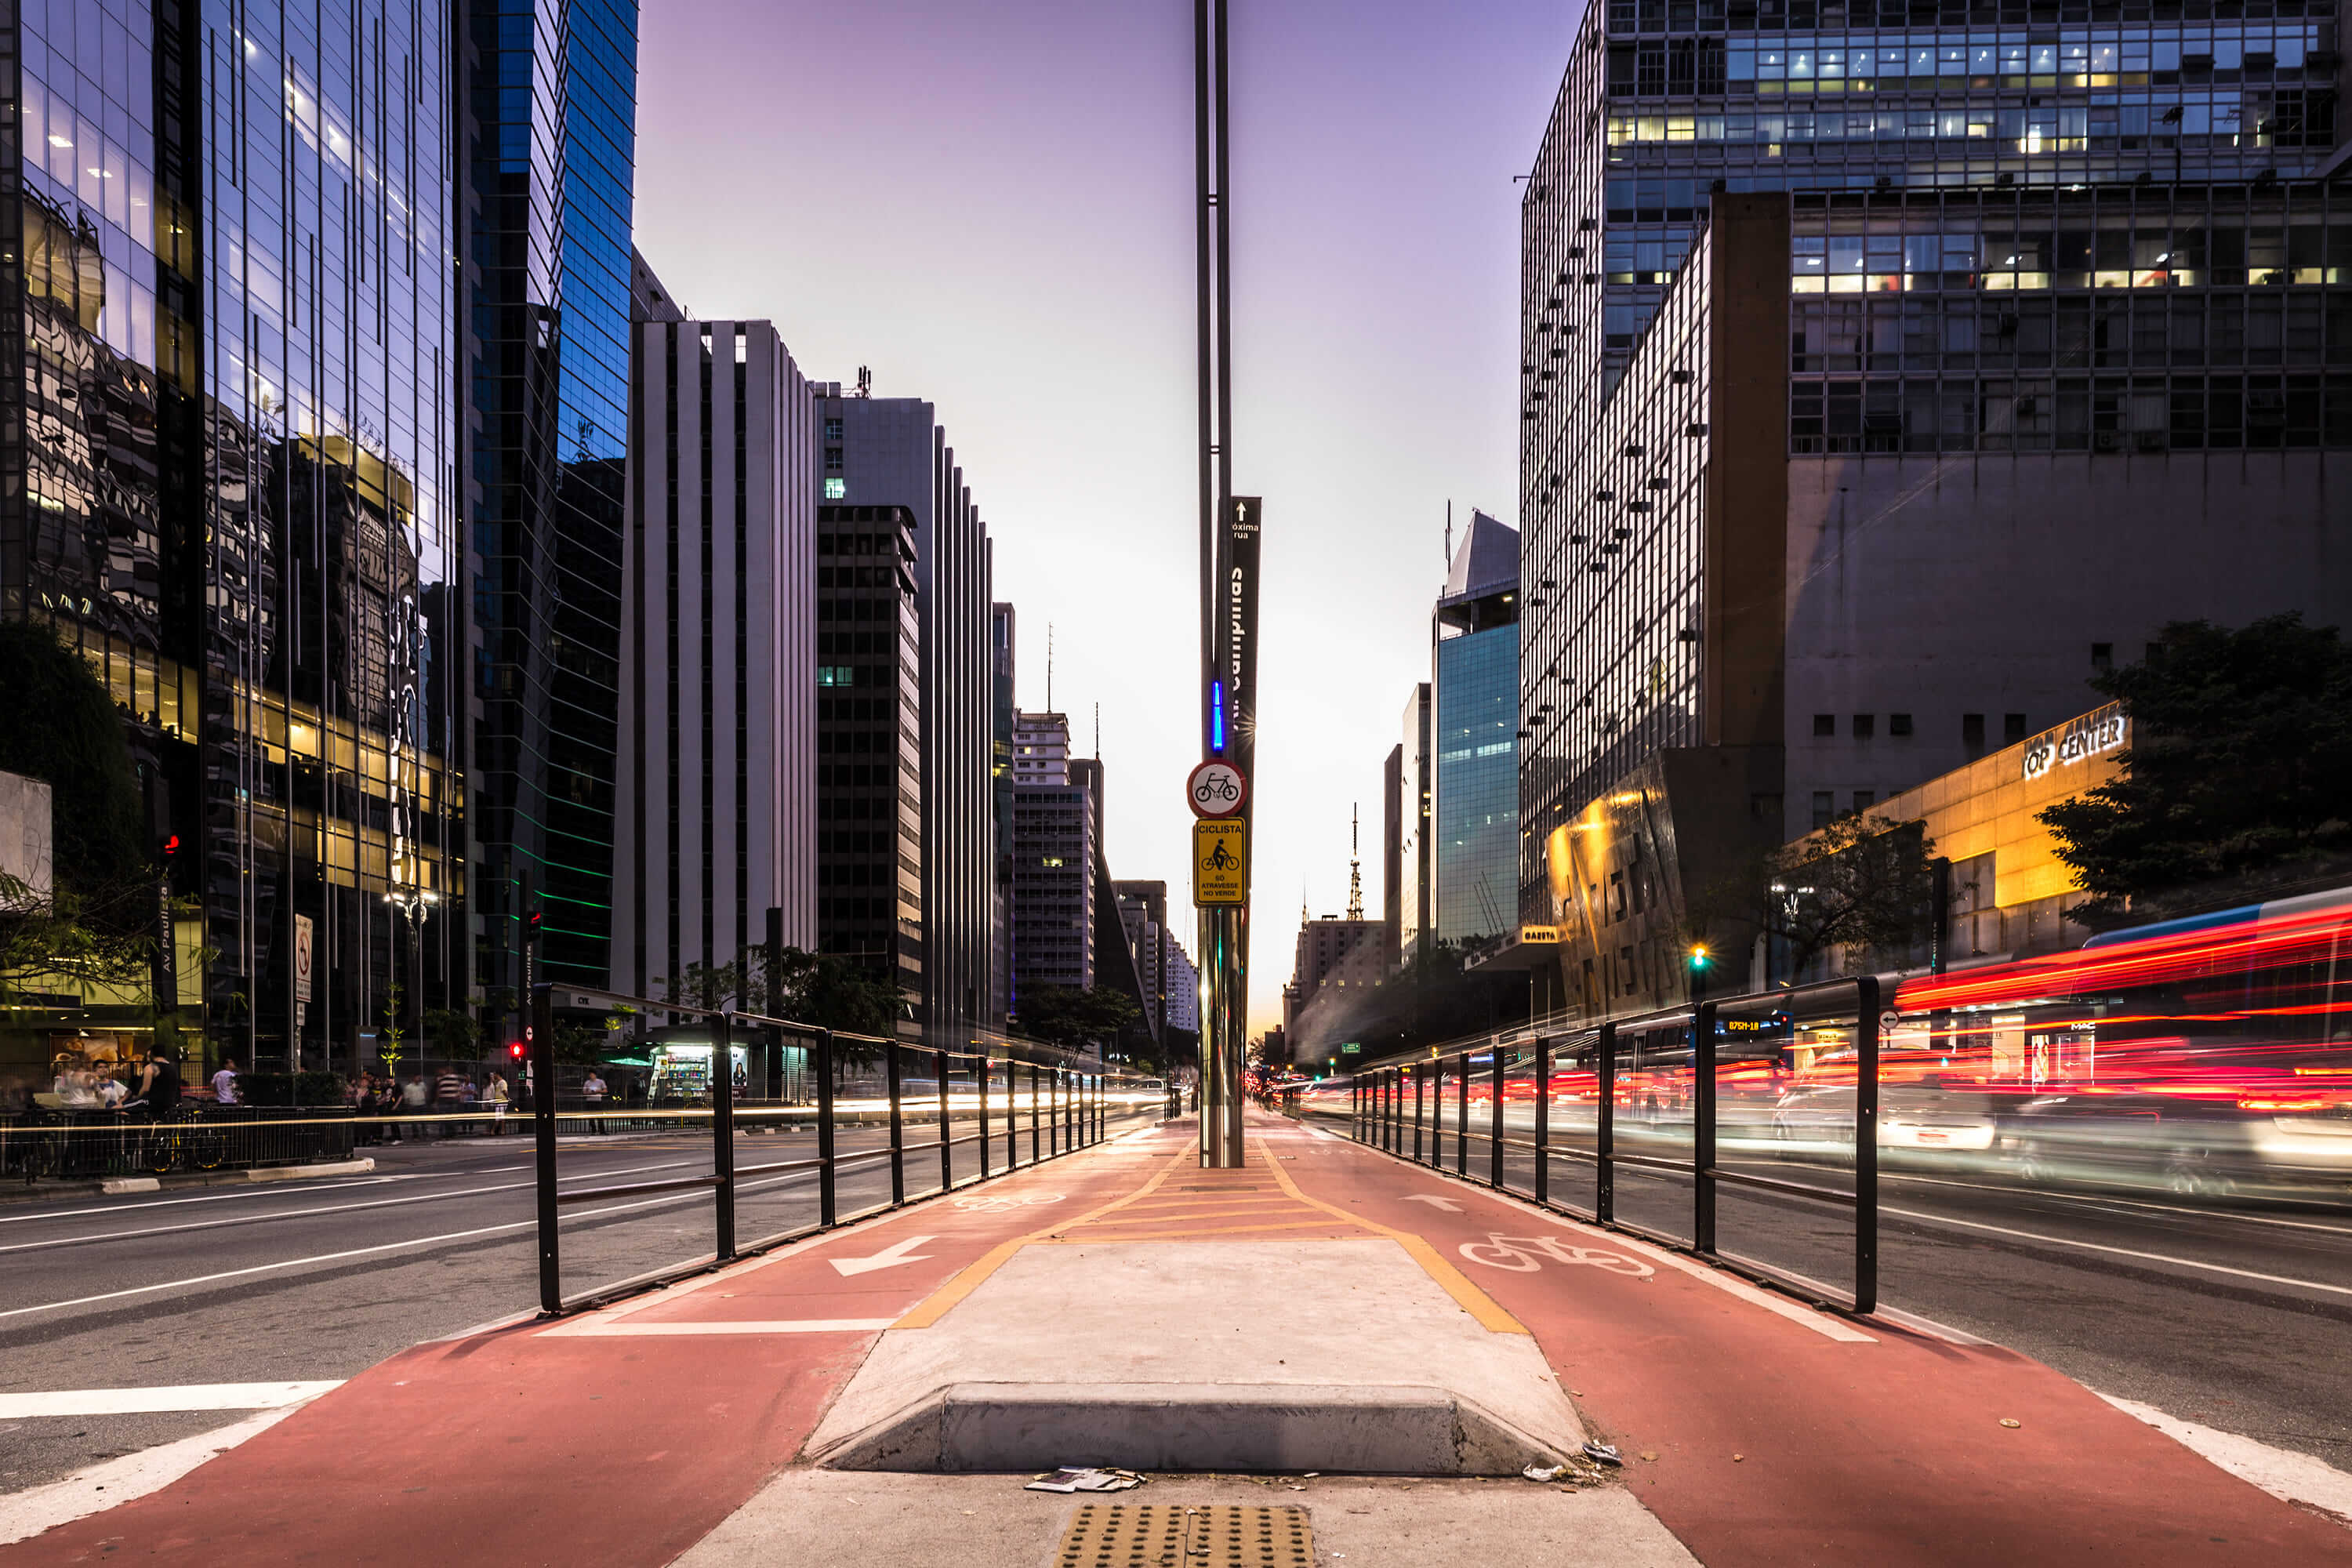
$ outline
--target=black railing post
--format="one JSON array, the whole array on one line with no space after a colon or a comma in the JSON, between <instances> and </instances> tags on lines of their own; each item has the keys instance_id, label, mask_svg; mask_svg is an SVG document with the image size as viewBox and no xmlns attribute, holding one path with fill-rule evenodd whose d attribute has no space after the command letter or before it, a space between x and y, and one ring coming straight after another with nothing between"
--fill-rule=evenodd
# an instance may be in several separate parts
<instances>
[{"instance_id":1,"label":"black railing post","mask_svg":"<svg viewBox=\"0 0 2352 1568\"><path fill-rule=\"evenodd\" d=\"M1444 1121L1445 1077L1444 1058L1433 1056L1427 1069L1431 1076L1431 1100L1429 1163L1433 1169L1442 1170L1444 1165Z\"/></svg>"},{"instance_id":2,"label":"black railing post","mask_svg":"<svg viewBox=\"0 0 2352 1568\"><path fill-rule=\"evenodd\" d=\"M835 1226L837 1215L837 1185L835 1177L835 1070L834 1034L828 1028L818 1035L812 1065L816 1081L817 1154L819 1162L820 1224L826 1228Z\"/></svg>"},{"instance_id":3,"label":"black railing post","mask_svg":"<svg viewBox=\"0 0 2352 1568\"><path fill-rule=\"evenodd\" d=\"M1694 1183L1693 1249L1704 1256L1715 1255L1717 1206L1716 1160L1717 1140L1716 1002L1705 1000L1696 1006L1692 1016L1694 1123L1692 1152Z\"/></svg>"},{"instance_id":4,"label":"black railing post","mask_svg":"<svg viewBox=\"0 0 2352 1568\"><path fill-rule=\"evenodd\" d=\"M944 1049L933 1052L937 1091L940 1189L944 1193L952 1186L950 1084L950 1056Z\"/></svg>"},{"instance_id":5,"label":"black railing post","mask_svg":"<svg viewBox=\"0 0 2352 1568\"><path fill-rule=\"evenodd\" d=\"M1362 1079L1360 1075L1351 1079L1350 1093L1351 1097L1350 1119L1351 1135L1359 1142L1364 1142L1364 1122L1363 1110L1365 1100L1365 1086Z\"/></svg>"},{"instance_id":6,"label":"black railing post","mask_svg":"<svg viewBox=\"0 0 2352 1568\"><path fill-rule=\"evenodd\" d=\"M977 1142L979 1150L978 1173L980 1180L986 1181L991 1173L992 1137L989 1114L990 1065L984 1046L976 1058L975 1075L979 1101Z\"/></svg>"},{"instance_id":7,"label":"black railing post","mask_svg":"<svg viewBox=\"0 0 2352 1568\"><path fill-rule=\"evenodd\" d=\"M1595 1212L1598 1222L1613 1223L1613 1136L1617 1033L1614 1022L1601 1024L1597 1045L1596 1165Z\"/></svg>"},{"instance_id":8,"label":"black railing post","mask_svg":"<svg viewBox=\"0 0 2352 1568\"><path fill-rule=\"evenodd\" d=\"M890 1163L893 1205L903 1204L906 1198L903 1126L901 1100L901 1063L899 1044L894 1037L886 1047L886 1079L888 1096Z\"/></svg>"},{"instance_id":9,"label":"black railing post","mask_svg":"<svg viewBox=\"0 0 2352 1568\"><path fill-rule=\"evenodd\" d=\"M1416 1164L1423 1160L1424 1141L1424 1104L1427 1075L1425 1070L1416 1067L1412 1071L1413 1093L1412 1144L1412 1156Z\"/></svg>"},{"instance_id":10,"label":"black railing post","mask_svg":"<svg viewBox=\"0 0 2352 1568\"><path fill-rule=\"evenodd\" d=\"M1028 1066L1029 1091L1028 1106L1030 1139L1030 1163L1033 1167L1041 1162L1040 1069L1036 1064L1031 1062Z\"/></svg>"},{"instance_id":11,"label":"black railing post","mask_svg":"<svg viewBox=\"0 0 2352 1568\"><path fill-rule=\"evenodd\" d=\"M1535 1039L1532 1063L1534 1075L1533 1140L1535 1146L1535 1164L1533 1179L1533 1200L1539 1205L1549 1203L1549 1120L1550 1062L1550 1045L1547 1038L1539 1035Z\"/></svg>"},{"instance_id":12,"label":"black railing post","mask_svg":"<svg viewBox=\"0 0 2352 1568\"><path fill-rule=\"evenodd\" d=\"M1879 1191L1876 1131L1879 1117L1879 1080L1881 992L1877 978L1866 975L1857 979L1855 1178L1855 1238L1853 1299L1856 1312L1868 1314L1875 1309Z\"/></svg>"},{"instance_id":13,"label":"black railing post","mask_svg":"<svg viewBox=\"0 0 2352 1568\"><path fill-rule=\"evenodd\" d=\"M531 1107L534 1131L541 1311L551 1316L561 1311L562 1303L560 1255L554 1067L552 1055L553 1009L551 988L541 985L534 987L530 999L532 1023L528 1048L531 1077Z\"/></svg>"},{"instance_id":14,"label":"black railing post","mask_svg":"<svg viewBox=\"0 0 2352 1568\"><path fill-rule=\"evenodd\" d=\"M1490 1185L1498 1190L1506 1189L1505 1150L1505 1120L1504 1097L1506 1072L1503 1046L1498 1042L1490 1047L1493 1102L1491 1119L1489 1176Z\"/></svg>"},{"instance_id":15,"label":"black railing post","mask_svg":"<svg viewBox=\"0 0 2352 1568\"><path fill-rule=\"evenodd\" d=\"M731 1018L723 1011L715 1016L713 1033L712 1118L716 1256L722 1262L736 1257L736 1217L734 1164L734 1087Z\"/></svg>"},{"instance_id":16,"label":"black railing post","mask_svg":"<svg viewBox=\"0 0 2352 1568\"><path fill-rule=\"evenodd\" d=\"M1018 1112L1017 1064L1009 1058L1005 1063L1005 1116L1006 1131L1005 1170L1008 1173L1018 1166Z\"/></svg>"},{"instance_id":17,"label":"black railing post","mask_svg":"<svg viewBox=\"0 0 2352 1568\"><path fill-rule=\"evenodd\" d=\"M1466 1177L1467 1166L1469 1098L1471 1069L1469 1052L1465 1051L1457 1058L1457 1120L1455 1151L1455 1174Z\"/></svg>"}]
</instances>

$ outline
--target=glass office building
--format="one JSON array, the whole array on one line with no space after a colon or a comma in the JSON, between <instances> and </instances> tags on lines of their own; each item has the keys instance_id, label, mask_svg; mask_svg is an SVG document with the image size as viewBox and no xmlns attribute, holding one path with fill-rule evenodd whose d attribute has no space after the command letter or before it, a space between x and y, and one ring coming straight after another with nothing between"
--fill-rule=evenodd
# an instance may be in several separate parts
<instances>
[{"instance_id":1,"label":"glass office building","mask_svg":"<svg viewBox=\"0 0 2352 1568\"><path fill-rule=\"evenodd\" d=\"M1434 931L1437 941L1455 943L1517 933L1518 860L1518 537L1517 531L1483 513L1474 513L1469 533L1458 549L1433 620L1435 639L1432 717L1434 783L1431 826L1434 864Z\"/></svg>"},{"instance_id":2,"label":"glass office building","mask_svg":"<svg viewBox=\"0 0 2352 1568\"><path fill-rule=\"evenodd\" d=\"M100 670L123 714L158 834L181 840L169 873L177 964L162 986L183 1027L251 1062L352 1060L452 993L448 915L464 890L448 734L448 590L457 532L448 412L453 407L446 12L371 12L336 0L234 5L200 0L34 0L0 28L5 79L18 103L0 169L14 186L0 204L5 374L0 386L0 614L50 622Z\"/></svg>"},{"instance_id":3,"label":"glass office building","mask_svg":"<svg viewBox=\"0 0 2352 1568\"><path fill-rule=\"evenodd\" d=\"M522 916L535 906L544 920L540 976L602 986L609 974L625 467L627 438L630 279L637 6L630 0L477 0L458 6L466 66L467 226L460 254L467 298L466 485L471 531L467 562L477 646L471 697L477 980L493 997L520 996L526 977Z\"/></svg>"}]
</instances>

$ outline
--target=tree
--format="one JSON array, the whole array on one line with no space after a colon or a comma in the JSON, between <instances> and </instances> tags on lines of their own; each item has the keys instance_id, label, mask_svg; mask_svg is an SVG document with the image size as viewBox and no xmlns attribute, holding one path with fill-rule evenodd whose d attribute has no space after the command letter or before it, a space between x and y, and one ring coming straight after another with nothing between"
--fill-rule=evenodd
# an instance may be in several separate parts
<instances>
[{"instance_id":1,"label":"tree","mask_svg":"<svg viewBox=\"0 0 2352 1568\"><path fill-rule=\"evenodd\" d=\"M2104 673L2090 684L2126 706L2133 729L2118 777L2039 814L2057 839L2056 856L2075 872L2092 898L2067 912L2081 924L2098 926L2214 900L2231 901L2335 868L2330 863L2352 849L2352 656L2335 628L2306 627L2297 613L2261 619L2234 631L2203 621L2171 623L2147 659Z\"/></svg>"},{"instance_id":2,"label":"tree","mask_svg":"<svg viewBox=\"0 0 2352 1568\"><path fill-rule=\"evenodd\" d=\"M665 986L665 1000L690 1008L716 1011L740 1002L747 985L747 963L733 963L712 965L698 961L687 965L682 974L675 979L656 976L656 983Z\"/></svg>"},{"instance_id":3,"label":"tree","mask_svg":"<svg viewBox=\"0 0 2352 1568\"><path fill-rule=\"evenodd\" d=\"M1782 942L1789 978L1801 977L1812 962L1836 948L1845 949L1852 966L1910 948L1931 933L1933 915L1932 842L1918 821L1901 823L1875 814L1845 816L1796 843L1764 851L1691 901L1685 946L1721 951L1744 947L1759 931Z\"/></svg>"},{"instance_id":4,"label":"tree","mask_svg":"<svg viewBox=\"0 0 2352 1568\"><path fill-rule=\"evenodd\" d=\"M1024 1033L1046 1043L1074 1048L1108 1040L1142 1017L1142 1009L1134 998L1114 988L1098 985L1087 990L1043 985L1029 988L1020 998L1018 1024Z\"/></svg>"}]
</instances>

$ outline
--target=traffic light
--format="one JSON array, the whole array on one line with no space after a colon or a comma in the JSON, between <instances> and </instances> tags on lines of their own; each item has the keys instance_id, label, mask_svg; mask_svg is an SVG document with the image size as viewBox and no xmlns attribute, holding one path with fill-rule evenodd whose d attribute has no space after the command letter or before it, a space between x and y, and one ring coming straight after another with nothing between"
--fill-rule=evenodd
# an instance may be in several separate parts
<instances>
[{"instance_id":1,"label":"traffic light","mask_svg":"<svg viewBox=\"0 0 2352 1568\"><path fill-rule=\"evenodd\" d=\"M160 858L167 868L173 863L181 848L181 840L179 836L174 833L166 835L163 839L160 846Z\"/></svg>"},{"instance_id":2,"label":"traffic light","mask_svg":"<svg viewBox=\"0 0 2352 1568\"><path fill-rule=\"evenodd\" d=\"M526 1046L520 1039L509 1042L508 1050L510 1059L519 1060L522 1059L526 1053Z\"/></svg>"},{"instance_id":3,"label":"traffic light","mask_svg":"<svg viewBox=\"0 0 2352 1568\"><path fill-rule=\"evenodd\" d=\"M1711 953L1705 944L1694 944L1689 948L1687 957L1689 967L1695 972L1703 972L1711 965Z\"/></svg>"},{"instance_id":4,"label":"traffic light","mask_svg":"<svg viewBox=\"0 0 2352 1568\"><path fill-rule=\"evenodd\" d=\"M527 943L535 943L540 940L543 928L543 912L534 908L524 916L524 939Z\"/></svg>"}]
</instances>

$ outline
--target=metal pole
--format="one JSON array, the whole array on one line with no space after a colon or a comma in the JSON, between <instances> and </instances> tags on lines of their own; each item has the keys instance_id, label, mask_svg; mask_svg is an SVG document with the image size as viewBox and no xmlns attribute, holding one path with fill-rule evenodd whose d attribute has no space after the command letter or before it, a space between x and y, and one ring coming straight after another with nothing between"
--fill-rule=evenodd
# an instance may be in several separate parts
<instances>
[{"instance_id":1,"label":"metal pole","mask_svg":"<svg viewBox=\"0 0 2352 1568\"><path fill-rule=\"evenodd\" d=\"M1030 1163L1033 1166L1040 1163L1040 1130L1039 1068L1034 1062L1028 1065L1029 1091L1028 1103L1030 1140Z\"/></svg>"},{"instance_id":2,"label":"metal pole","mask_svg":"<svg viewBox=\"0 0 2352 1568\"><path fill-rule=\"evenodd\" d=\"M1716 1111L1717 1099L1715 1036L1717 1003L1700 1002L1693 1015L1693 1106L1694 1111L1693 1163L1694 1184L1693 1246L1695 1251L1707 1256L1716 1252L1717 1187L1716 1181Z\"/></svg>"},{"instance_id":3,"label":"metal pole","mask_svg":"<svg viewBox=\"0 0 2352 1568\"><path fill-rule=\"evenodd\" d=\"M1617 1030L1613 1022L1601 1025L1597 1047L1598 1061L1596 1122L1596 1164L1595 1215L1600 1223L1613 1222L1613 1133Z\"/></svg>"},{"instance_id":4,"label":"metal pole","mask_svg":"<svg viewBox=\"0 0 2352 1568\"><path fill-rule=\"evenodd\" d=\"M1018 1097L1016 1084L1016 1064L1009 1058L1005 1061L1005 1169L1008 1173L1018 1165Z\"/></svg>"},{"instance_id":5,"label":"metal pole","mask_svg":"<svg viewBox=\"0 0 2352 1568\"><path fill-rule=\"evenodd\" d=\"M815 1079L821 1226L831 1228L837 1221L837 1187L835 1174L835 1085L834 1080L834 1035L830 1029L819 1033L813 1065Z\"/></svg>"},{"instance_id":6,"label":"metal pole","mask_svg":"<svg viewBox=\"0 0 2352 1568\"><path fill-rule=\"evenodd\" d=\"M886 1075L888 1097L890 1163L893 1205L903 1204L906 1198L903 1122L902 1118L900 1047L895 1038L886 1047Z\"/></svg>"},{"instance_id":7,"label":"metal pole","mask_svg":"<svg viewBox=\"0 0 2352 1568\"><path fill-rule=\"evenodd\" d=\"M530 999L532 1019L528 1050L532 1079L531 1103L535 1141L535 1163L541 1310L547 1316L560 1312L562 1305L557 1194L558 1186L554 1079L552 1056L553 1008L551 989L536 986Z\"/></svg>"},{"instance_id":8,"label":"metal pole","mask_svg":"<svg viewBox=\"0 0 2352 1568\"><path fill-rule=\"evenodd\" d=\"M1534 1121L1535 1165L1533 1182L1534 1201L1540 1205L1549 1203L1549 1121L1550 1059L1550 1043L1539 1034L1535 1040L1533 1064L1535 1090L1534 1104Z\"/></svg>"},{"instance_id":9,"label":"metal pole","mask_svg":"<svg viewBox=\"0 0 2352 1568\"><path fill-rule=\"evenodd\" d=\"M1413 1091L1412 1156L1415 1163L1420 1163L1423 1155L1423 1136L1425 1084L1426 1073L1416 1068L1412 1074Z\"/></svg>"},{"instance_id":10,"label":"metal pole","mask_svg":"<svg viewBox=\"0 0 2352 1568\"><path fill-rule=\"evenodd\" d=\"M933 1052L938 1107L938 1139L941 1191L945 1192L952 1186L950 1089L950 1056L944 1049Z\"/></svg>"},{"instance_id":11,"label":"metal pole","mask_svg":"<svg viewBox=\"0 0 2352 1568\"><path fill-rule=\"evenodd\" d=\"M1854 1307L1861 1314L1875 1311L1879 1191L1876 1131L1879 1116L1880 1015L1881 998L1879 981L1874 976L1858 977L1856 1090Z\"/></svg>"},{"instance_id":12,"label":"metal pole","mask_svg":"<svg viewBox=\"0 0 2352 1568\"><path fill-rule=\"evenodd\" d=\"M1455 1150L1455 1169L1458 1175L1467 1176L1467 1163L1470 1070L1470 1055L1465 1051L1458 1059L1457 1082L1457 1119Z\"/></svg>"},{"instance_id":13,"label":"metal pole","mask_svg":"<svg viewBox=\"0 0 2352 1568\"><path fill-rule=\"evenodd\" d=\"M1442 1058L1433 1056L1427 1069L1431 1077L1430 1150L1429 1163L1433 1169L1442 1169L1444 1163L1444 1063Z\"/></svg>"},{"instance_id":14,"label":"metal pole","mask_svg":"<svg viewBox=\"0 0 2352 1568\"><path fill-rule=\"evenodd\" d=\"M715 1178L715 1254L721 1262L736 1257L736 1227L732 1039L730 1017L723 1012L716 1016L714 1027L712 1105L713 1171Z\"/></svg>"},{"instance_id":15,"label":"metal pole","mask_svg":"<svg viewBox=\"0 0 2352 1568\"><path fill-rule=\"evenodd\" d=\"M1498 1042L1490 1047L1490 1074L1493 1096L1491 1117L1489 1175L1490 1184L1498 1190L1506 1188L1504 1133L1505 1130L1504 1091L1506 1075L1503 1046Z\"/></svg>"}]
</instances>

